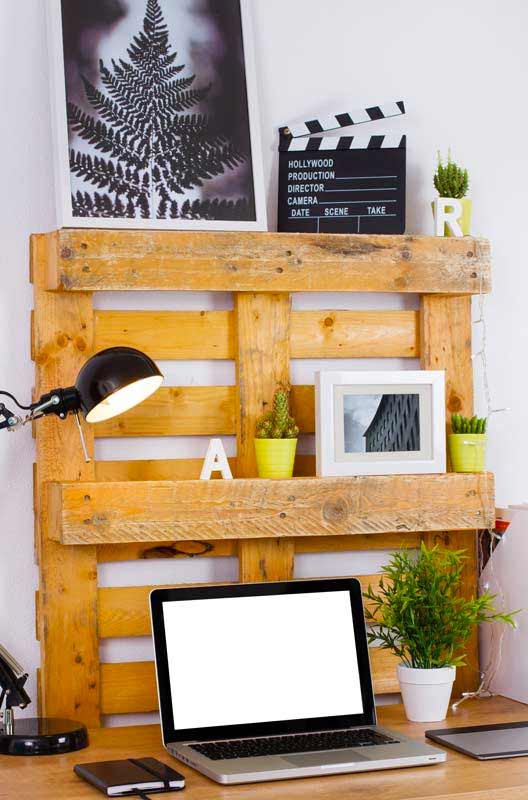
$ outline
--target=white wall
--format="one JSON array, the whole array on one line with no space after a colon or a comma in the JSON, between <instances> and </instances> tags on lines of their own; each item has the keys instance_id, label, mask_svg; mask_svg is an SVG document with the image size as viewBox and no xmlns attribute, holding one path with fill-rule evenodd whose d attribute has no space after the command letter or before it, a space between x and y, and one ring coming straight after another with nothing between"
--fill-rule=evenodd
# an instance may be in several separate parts
<instances>
[{"instance_id":1,"label":"white wall","mask_svg":"<svg viewBox=\"0 0 528 800\"><path fill-rule=\"evenodd\" d=\"M379 130L399 129L408 133L408 232L432 233L429 202L433 194L431 179L436 150L453 146L455 156L470 169L475 212L474 232L492 239L495 266L494 291L487 304L490 381L496 406L511 406L511 413L493 418L489 465L497 475L498 504L526 501L524 454L528 445L528 427L522 423L527 383L525 365L528 325L524 299L528 282L523 248L525 189L528 184L524 137L528 116L524 98L527 75L525 32L528 24L528 6L521 0L500 3L496 0L445 0L441 7L430 0L381 0L370 4L353 0L254 0L257 61L260 86L262 132L270 225L275 225L277 127L283 123L325 111L338 112L363 105L404 98L409 112L403 119L386 123ZM54 215L47 68L42 0L1 1L0 6L0 74L2 106L0 141L2 189L0 193L0 386L27 400L34 380L29 351L29 313L32 301L28 282L27 247L29 233L52 228ZM15 434L0 433L0 639L33 672L39 658L34 633L33 593L35 586L31 476L33 446L29 429ZM236 564L219 559L163 564L108 565L100 573L102 584L148 583L153 580L218 580L235 575ZM203 442L171 440L163 443L123 441L98 443L98 456L120 458L196 454L203 450ZM305 557L297 566L299 575L374 571L379 563L378 555ZM232 383L233 365L205 364L191 373L190 365L167 365L169 382ZM167 296L142 300L154 307L229 307L229 296ZM311 296L297 298L298 307L369 307L374 298ZM142 658L150 645L140 639L136 643L119 642L102 650L104 659ZM383 297L375 299L382 307L414 307L415 298ZM312 362L295 365L294 382L307 381L316 365ZM100 306L126 307L129 301L125 296L98 298Z\"/></svg>"}]
</instances>

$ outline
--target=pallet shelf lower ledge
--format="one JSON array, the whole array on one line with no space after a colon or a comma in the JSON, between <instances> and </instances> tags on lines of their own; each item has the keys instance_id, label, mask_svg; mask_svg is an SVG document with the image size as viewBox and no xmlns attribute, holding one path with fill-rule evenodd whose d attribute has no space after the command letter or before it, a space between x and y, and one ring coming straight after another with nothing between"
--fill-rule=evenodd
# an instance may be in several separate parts
<instances>
[{"instance_id":1,"label":"pallet shelf lower ledge","mask_svg":"<svg viewBox=\"0 0 528 800\"><path fill-rule=\"evenodd\" d=\"M397 532L403 535L413 532L468 530L488 528L494 524L494 481L491 473L473 474L448 473L443 475L407 475L336 478L296 478L289 480L242 479L230 481L211 481L51 482L47 486L50 515L50 537L66 545L91 545L194 540L245 539L318 536L332 536Z\"/></svg>"}]
</instances>

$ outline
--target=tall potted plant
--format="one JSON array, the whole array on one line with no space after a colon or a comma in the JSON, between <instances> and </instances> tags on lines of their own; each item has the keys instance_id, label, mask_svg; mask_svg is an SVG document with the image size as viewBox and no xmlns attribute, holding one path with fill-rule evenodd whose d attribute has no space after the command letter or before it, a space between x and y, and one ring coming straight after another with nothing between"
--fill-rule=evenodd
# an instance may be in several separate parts
<instances>
[{"instance_id":1,"label":"tall potted plant","mask_svg":"<svg viewBox=\"0 0 528 800\"><path fill-rule=\"evenodd\" d=\"M444 165L440 152L438 152L437 170L434 176L433 181L440 198L445 198L449 200L457 200L461 203L462 209L462 215L458 218L458 222L462 230L464 236L470 235L472 204L471 199L466 196L469 184L469 177L467 169L459 167L451 158L451 152L449 149L448 154L447 161ZM452 235L447 223L444 227L444 236L448 237ZM434 202L433 205L433 214L434 212Z\"/></svg>"},{"instance_id":2,"label":"tall potted plant","mask_svg":"<svg viewBox=\"0 0 528 800\"><path fill-rule=\"evenodd\" d=\"M468 638L479 623L498 621L514 626L513 613L499 613L493 607L494 595L488 593L469 599L462 597L460 591L466 551L441 550L437 546L430 548L423 543L418 554L407 551L396 552L384 568L385 576L381 578L376 592L370 585L364 596L368 602L365 614L370 626L369 641L394 652L400 661L397 669L405 711L409 720L421 722L445 720L457 667L465 664L465 649Z\"/></svg>"},{"instance_id":3,"label":"tall potted plant","mask_svg":"<svg viewBox=\"0 0 528 800\"><path fill-rule=\"evenodd\" d=\"M274 393L272 410L266 413L257 421L256 428L255 449L259 478L287 478L292 477L299 429L290 413L289 402L289 388L280 385Z\"/></svg>"}]
</instances>

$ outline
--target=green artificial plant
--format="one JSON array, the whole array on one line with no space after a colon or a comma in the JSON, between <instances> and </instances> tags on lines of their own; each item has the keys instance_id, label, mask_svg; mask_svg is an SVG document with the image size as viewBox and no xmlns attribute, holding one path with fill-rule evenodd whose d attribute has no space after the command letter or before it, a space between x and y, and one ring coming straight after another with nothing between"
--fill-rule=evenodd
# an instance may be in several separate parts
<instances>
[{"instance_id":1,"label":"green artificial plant","mask_svg":"<svg viewBox=\"0 0 528 800\"><path fill-rule=\"evenodd\" d=\"M451 421L452 432L455 434L486 434L487 419L474 416L471 418L465 417L459 414L452 414Z\"/></svg>"},{"instance_id":2,"label":"green artificial plant","mask_svg":"<svg viewBox=\"0 0 528 800\"><path fill-rule=\"evenodd\" d=\"M263 439L296 439L299 433L299 429L290 413L289 404L289 388L283 386L279 386L274 393L272 410L266 413L257 421L256 428L256 438Z\"/></svg>"},{"instance_id":3,"label":"green artificial plant","mask_svg":"<svg viewBox=\"0 0 528 800\"><path fill-rule=\"evenodd\" d=\"M388 565L383 568L385 574L380 580L376 593L370 584L364 596L369 602L364 614L371 627L368 634L369 643L375 643L382 648L392 650L406 667L424 669L464 665L466 643L475 626L483 622L497 621L515 627L513 617L516 612L504 613L495 611L493 603L495 596L487 592L470 599L461 596L460 591L466 551L452 551L440 549L436 546L429 549L423 542L419 552L401 551L394 553Z\"/></svg>"},{"instance_id":4,"label":"green artificial plant","mask_svg":"<svg viewBox=\"0 0 528 800\"><path fill-rule=\"evenodd\" d=\"M434 185L441 197L462 199L467 193L469 182L469 178L467 169L462 169L452 160L450 151L448 151L447 164L443 163L440 151L438 155L437 170L434 176Z\"/></svg>"}]
</instances>

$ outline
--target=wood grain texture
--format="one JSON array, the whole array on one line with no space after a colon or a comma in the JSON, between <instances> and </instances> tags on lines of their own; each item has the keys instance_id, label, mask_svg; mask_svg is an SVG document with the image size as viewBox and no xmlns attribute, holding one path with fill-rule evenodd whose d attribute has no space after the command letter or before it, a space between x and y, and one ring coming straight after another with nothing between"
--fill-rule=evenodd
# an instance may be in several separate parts
<instances>
[{"instance_id":1,"label":"wood grain texture","mask_svg":"<svg viewBox=\"0 0 528 800\"><path fill-rule=\"evenodd\" d=\"M238 553L238 544L236 540L226 540L215 541L190 541L160 542L101 545L97 547L97 558L99 563L141 560L184 558L190 559L206 557L236 557Z\"/></svg>"},{"instance_id":2,"label":"wood grain texture","mask_svg":"<svg viewBox=\"0 0 528 800\"><path fill-rule=\"evenodd\" d=\"M481 282L485 292L490 289L490 251L488 242L480 239L382 235L308 234L115 230L87 230L63 229L51 240L56 249L56 258L50 261L48 288L67 291L146 290L200 290L262 292L318 291L393 292L477 294Z\"/></svg>"},{"instance_id":3,"label":"wood grain texture","mask_svg":"<svg viewBox=\"0 0 528 800\"><path fill-rule=\"evenodd\" d=\"M361 358L408 357L415 358L419 356L419 313L415 311L300 311L292 313L291 328L291 358Z\"/></svg>"},{"instance_id":4,"label":"wood grain texture","mask_svg":"<svg viewBox=\"0 0 528 800\"><path fill-rule=\"evenodd\" d=\"M101 664L101 710L103 714L140 713L158 711L158 705L154 661L140 662L108 663ZM388 651L374 647L369 649L375 694L385 694L399 692L399 685L396 675L397 658Z\"/></svg>"},{"instance_id":5,"label":"wood grain texture","mask_svg":"<svg viewBox=\"0 0 528 800\"><path fill-rule=\"evenodd\" d=\"M234 341L234 321L232 311L95 311L95 350L120 345L134 347L149 354L151 358L162 360L207 359L233 359L235 350Z\"/></svg>"},{"instance_id":6,"label":"wood grain texture","mask_svg":"<svg viewBox=\"0 0 528 800\"><path fill-rule=\"evenodd\" d=\"M172 480L199 479L204 459L196 458L194 459L160 459L138 460L100 461L95 462L95 472L96 480L105 481L156 480ZM315 455L298 454L295 461L294 476L306 477L315 475ZM228 458L233 477L238 477L236 457Z\"/></svg>"},{"instance_id":7,"label":"wood grain texture","mask_svg":"<svg viewBox=\"0 0 528 800\"><path fill-rule=\"evenodd\" d=\"M246 478L257 476L254 446L255 425L259 417L270 409L274 392L278 384L289 385L289 352L291 297L286 294L272 294L236 293L235 299L236 355L236 419L238 476Z\"/></svg>"},{"instance_id":8,"label":"wood grain texture","mask_svg":"<svg viewBox=\"0 0 528 800\"><path fill-rule=\"evenodd\" d=\"M378 551L383 550L390 551L399 549L418 548L422 539L422 534L415 532L404 532L400 533L360 534L331 537L325 536L314 536L295 539L295 547L296 553L330 552L348 551L352 552L361 551Z\"/></svg>"},{"instance_id":9,"label":"wood grain texture","mask_svg":"<svg viewBox=\"0 0 528 800\"><path fill-rule=\"evenodd\" d=\"M204 459L200 458L187 459L160 459L136 460L97 461L95 465L95 476L97 481L130 481L153 480L172 480L199 479ZM236 458L228 458L233 477L236 477ZM217 477L220 473L213 473L211 479L222 479Z\"/></svg>"},{"instance_id":10,"label":"wood grain texture","mask_svg":"<svg viewBox=\"0 0 528 800\"><path fill-rule=\"evenodd\" d=\"M235 386L185 386L183 387L162 387L143 403L118 416L94 425L96 438L129 436L158 436L203 435L208 436L233 434L235 430Z\"/></svg>"},{"instance_id":11,"label":"wood grain texture","mask_svg":"<svg viewBox=\"0 0 528 800\"><path fill-rule=\"evenodd\" d=\"M252 539L239 541L238 553L239 563L239 581L244 582L291 580L294 576L294 540L287 538L279 539Z\"/></svg>"},{"instance_id":12,"label":"wood grain texture","mask_svg":"<svg viewBox=\"0 0 528 800\"><path fill-rule=\"evenodd\" d=\"M460 413L471 417L473 413L473 369L471 356L472 344L471 297L442 297L422 296L421 301L421 325L423 345L421 363L424 369L445 370L446 386L446 397L447 431L451 431L450 418L452 413ZM462 578L462 595L469 598L476 594L478 579L477 531L451 531L443 545L455 550L466 549L466 558ZM478 634L476 628L467 643L467 665L458 669L454 690L455 696L476 689L479 683ZM429 543L439 541L437 537L429 537ZM491 489L491 500L494 504L493 489ZM489 525L478 525L474 528L487 527Z\"/></svg>"},{"instance_id":13,"label":"wood grain texture","mask_svg":"<svg viewBox=\"0 0 528 800\"><path fill-rule=\"evenodd\" d=\"M187 800L271 800L305 800L308 794L311 800L363 800L367 797L386 800L525 800L528 781L528 758L478 762L450 749L446 762L427 769L420 767L404 769L341 775L239 786L220 786L183 764L177 763L177 767L187 778L185 793ZM95 796L93 787L73 774L73 766L80 761L88 762L151 756L167 762L167 754L161 742L159 725L99 729L90 732L90 747L81 754L77 752L45 758L16 759L8 756L0 756L0 767L2 774L2 797L8 800L89 800ZM454 716L450 714L446 722L421 724L407 722L401 705L384 706L378 709L378 721L382 726L423 742L425 729L526 721L527 705L497 697L488 700L464 703Z\"/></svg>"},{"instance_id":14,"label":"wood grain texture","mask_svg":"<svg viewBox=\"0 0 528 800\"><path fill-rule=\"evenodd\" d=\"M255 479L224 481L206 481L99 483L75 482L51 483L48 488L53 522L52 535L65 544L105 544L133 542L284 537L382 533L395 531L400 533L490 527L494 517L493 476L485 474L369 476L342 478L302 478L278 481Z\"/></svg>"},{"instance_id":15,"label":"wood grain texture","mask_svg":"<svg viewBox=\"0 0 528 800\"><path fill-rule=\"evenodd\" d=\"M236 360L237 388L236 397L237 477L251 478L257 475L254 441L256 423L262 414L271 409L273 396L278 385L289 386L291 298L289 294L247 293L236 293L235 298ZM294 568L294 545L290 539L264 539L239 541L239 580L243 582L286 580L293 578Z\"/></svg>"},{"instance_id":16,"label":"wood grain texture","mask_svg":"<svg viewBox=\"0 0 528 800\"><path fill-rule=\"evenodd\" d=\"M471 355L472 342L471 297L447 297L423 296L420 301L421 305L421 337L422 345L421 364L423 369L438 370L446 370L446 413L449 430L450 416L453 412L471 416L473 412L473 371Z\"/></svg>"},{"instance_id":17,"label":"wood grain texture","mask_svg":"<svg viewBox=\"0 0 528 800\"><path fill-rule=\"evenodd\" d=\"M97 633L97 565L95 547L65 549L55 541L47 494L44 490L45 482L51 480L94 480L93 462L85 464L75 423L72 418L62 421L55 417L48 417L36 426L37 467L35 484L36 520L36 546L39 564L39 582L37 624L41 651L41 663L39 708L44 715L81 720L92 727L99 724L99 663ZM35 301L34 324L34 354L36 369L36 395L73 384L80 368L91 352L93 338L92 299L90 294L65 295L53 294L45 290L45 269L53 260L54 236L34 236L31 240L31 257ZM93 435L88 425L84 428L89 451L93 451Z\"/></svg>"},{"instance_id":18,"label":"wood grain texture","mask_svg":"<svg viewBox=\"0 0 528 800\"><path fill-rule=\"evenodd\" d=\"M158 586L107 587L98 589L99 623L99 638L151 636L151 626L149 608L149 596L151 591L156 588L175 588L175 583L164 587ZM381 576L380 574L357 576L364 592L371 583L376 588ZM280 544L282 540L274 540L273 544ZM370 601L364 601L366 606L371 607Z\"/></svg>"},{"instance_id":19,"label":"wood grain texture","mask_svg":"<svg viewBox=\"0 0 528 800\"><path fill-rule=\"evenodd\" d=\"M141 404L122 414L109 420L94 425L94 434L96 438L133 437L141 436L214 435L232 435L236 433L237 388L233 386L201 386L163 387ZM302 433L313 433L315 429L314 386L293 386L291 400L292 411L295 415ZM252 435L249 422L247 426L247 436Z\"/></svg>"},{"instance_id":20,"label":"wood grain texture","mask_svg":"<svg viewBox=\"0 0 528 800\"><path fill-rule=\"evenodd\" d=\"M149 354L152 358L162 360L203 359L234 359L236 355L234 311L95 311L95 351L120 344L135 347ZM323 310L319 311L294 311L291 315L290 349L292 358L352 358L419 357L419 313L415 311L371 311Z\"/></svg>"},{"instance_id":21,"label":"wood grain texture","mask_svg":"<svg viewBox=\"0 0 528 800\"><path fill-rule=\"evenodd\" d=\"M103 714L114 714L152 712L158 710L158 702L154 662L141 662L109 663L101 664L101 709Z\"/></svg>"},{"instance_id":22,"label":"wood grain texture","mask_svg":"<svg viewBox=\"0 0 528 800\"><path fill-rule=\"evenodd\" d=\"M113 562L150 559L211 557L233 557L238 555L238 541L225 539L225 540L159 542L101 545L97 547L97 562ZM404 548L417 548L425 534L413 533L362 534L331 537L325 536L299 537L294 539L295 553L333 552L394 550Z\"/></svg>"}]
</instances>

